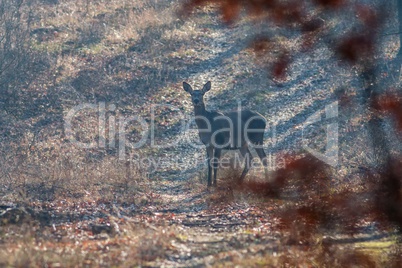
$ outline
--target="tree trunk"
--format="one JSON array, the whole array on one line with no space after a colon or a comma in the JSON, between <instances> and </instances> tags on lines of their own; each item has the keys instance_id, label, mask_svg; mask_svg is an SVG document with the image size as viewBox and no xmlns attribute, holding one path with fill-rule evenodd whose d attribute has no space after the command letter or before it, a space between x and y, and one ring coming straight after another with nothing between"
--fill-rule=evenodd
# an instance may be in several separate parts
<instances>
[{"instance_id":1,"label":"tree trunk","mask_svg":"<svg viewBox=\"0 0 402 268\"><path fill-rule=\"evenodd\" d=\"M401 58L402 56L402 0L397 0L398 17L399 31L400 47L398 54L398 57Z\"/></svg>"},{"instance_id":2,"label":"tree trunk","mask_svg":"<svg viewBox=\"0 0 402 268\"><path fill-rule=\"evenodd\" d=\"M364 86L363 97L364 107L366 107L370 113L369 117L368 126L368 133L372 143L375 161L376 161L380 168L378 169L382 172L386 170L391 160L390 152L386 138L388 134L384 131L382 119L378 111L373 105L379 95L381 94L382 90L379 85L377 80L378 78L378 71L375 62L372 60L368 60L365 65L365 69L362 74L362 79Z\"/></svg>"}]
</instances>

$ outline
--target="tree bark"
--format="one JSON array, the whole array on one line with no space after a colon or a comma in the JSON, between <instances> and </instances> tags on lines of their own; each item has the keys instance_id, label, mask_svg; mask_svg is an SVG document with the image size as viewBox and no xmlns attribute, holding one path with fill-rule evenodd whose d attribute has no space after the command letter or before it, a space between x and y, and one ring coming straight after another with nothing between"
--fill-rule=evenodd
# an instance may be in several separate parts
<instances>
[{"instance_id":1,"label":"tree bark","mask_svg":"<svg viewBox=\"0 0 402 268\"><path fill-rule=\"evenodd\" d=\"M401 58L402 56L402 0L397 0L398 17L399 31L400 46L398 54L398 57Z\"/></svg>"}]
</instances>

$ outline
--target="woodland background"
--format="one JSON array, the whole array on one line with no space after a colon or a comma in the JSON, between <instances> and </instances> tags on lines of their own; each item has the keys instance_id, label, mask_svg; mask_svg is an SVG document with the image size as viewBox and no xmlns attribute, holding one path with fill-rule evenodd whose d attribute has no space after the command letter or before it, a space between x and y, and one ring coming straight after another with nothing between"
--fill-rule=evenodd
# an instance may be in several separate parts
<instances>
[{"instance_id":1,"label":"woodland background","mask_svg":"<svg viewBox=\"0 0 402 268\"><path fill-rule=\"evenodd\" d=\"M0 8L0 266L11 267L172 267L352 267L402 267L400 230L402 225L401 151L400 42L402 1L375 1L318 0L306 1L177 1L144 0L140 1L39 0L29 1L1 0ZM94 110L82 110L73 118L74 137L80 142L106 141L87 150L73 145L65 129L66 116L73 107L85 103L107 105L106 118L121 119L136 115L151 121L151 105L173 105L177 110L158 108L155 115L155 141L162 144L181 138L180 122L193 112L190 98L182 88L182 82L186 81L199 88L208 80L212 80L212 89L207 96L207 108L226 111L236 108L239 103L264 115L276 133L268 132L266 153L285 164L275 170L275 180L267 182L258 170L252 171L243 184L237 180L241 171L233 168L219 171L218 188L206 189L205 150L195 149L183 142L167 148L154 148L148 143L139 149L126 148L124 159L119 158L119 133L110 131L119 127L118 122L106 124L104 131L99 132L99 114ZM303 124L309 116L338 101L339 165L333 168L308 154L301 148L306 137L311 148L324 149L326 140L326 122L316 123L303 130ZM127 125L125 135L130 142L138 141L143 130L136 122ZM137 159L159 160L167 165L138 164ZM196 139L196 133L186 133Z\"/></svg>"}]
</instances>

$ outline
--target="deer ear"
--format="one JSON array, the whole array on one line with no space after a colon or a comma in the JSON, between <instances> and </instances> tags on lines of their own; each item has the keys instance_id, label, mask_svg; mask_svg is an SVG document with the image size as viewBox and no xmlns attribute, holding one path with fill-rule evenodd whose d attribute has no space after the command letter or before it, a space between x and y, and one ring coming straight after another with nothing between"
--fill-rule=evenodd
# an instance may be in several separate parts
<instances>
[{"instance_id":1,"label":"deer ear","mask_svg":"<svg viewBox=\"0 0 402 268\"><path fill-rule=\"evenodd\" d=\"M187 92L191 94L193 90L192 88L188 83L184 82L183 83L183 89Z\"/></svg>"},{"instance_id":2,"label":"deer ear","mask_svg":"<svg viewBox=\"0 0 402 268\"><path fill-rule=\"evenodd\" d=\"M211 83L209 80L204 86L202 90L203 94L204 93L208 92L211 88Z\"/></svg>"}]
</instances>

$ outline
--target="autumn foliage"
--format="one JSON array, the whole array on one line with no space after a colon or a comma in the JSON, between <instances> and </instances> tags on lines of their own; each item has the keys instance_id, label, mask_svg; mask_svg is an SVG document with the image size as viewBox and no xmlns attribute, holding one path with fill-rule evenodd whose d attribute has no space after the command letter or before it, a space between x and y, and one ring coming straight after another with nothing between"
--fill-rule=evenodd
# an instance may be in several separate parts
<instances>
[{"instance_id":1,"label":"autumn foliage","mask_svg":"<svg viewBox=\"0 0 402 268\"><path fill-rule=\"evenodd\" d=\"M392 1L371 1L331 0L263 0L105 1L71 1L43 0L32 6L32 25L17 24L17 13L11 13L2 25L7 30L15 22L19 31L0 40L0 46L10 50L0 68L0 78L9 85L0 89L4 96L0 96L0 179L0 267L160 267L205 267L402 267L401 235L402 225L402 153L392 145L384 147L386 161L369 165L362 161L338 170L307 154L272 151L283 159L284 167L271 173L268 180L250 172L244 181L239 180L240 171L230 170L224 177L219 171L217 188L207 188L203 180L204 170L198 166L193 169L166 169L150 174L147 168L134 166L133 155L193 158L196 152L181 145L171 150L127 150L128 162L117 159L117 148L78 149L69 143L63 130L63 115L76 104L104 102L109 107L107 133L118 116L147 115L149 107L157 103L175 105L185 112L189 107L177 87L185 79L199 79L212 75L221 89L209 96L225 110L236 97L247 99L245 105L263 106L262 115L277 104L285 106L300 102L296 97L304 94L305 84L322 81L339 101L339 125L346 128L359 126L356 136L370 132L363 149L352 143L350 152L374 158L368 151L379 142L372 134L385 138L389 126L399 140L402 132L402 98L399 85L391 85L389 77L399 75L378 52L383 25L389 22L384 6ZM100 119L90 112L78 115L77 138L84 141L103 132L94 127ZM328 74L321 64L347 66L343 71L348 81L339 90L340 77L334 85L325 80ZM316 107L314 102L311 107L294 109L288 115L290 132ZM168 121L174 117L164 111L160 123L169 127L160 132L162 138L177 137L179 124ZM249 38L253 25L262 25L260 33L245 41L249 48L238 46L228 38ZM182 15L202 14L189 23L173 17L179 4ZM365 103L357 118L349 118L347 112L354 109L358 100ZM311 59L321 72L313 79L305 58ZM287 92L289 84L301 94L282 98L278 92ZM260 87L261 80L248 78L265 74L271 89ZM128 127L132 138L140 130L134 125ZM3 3L27 4L31 1L7 1ZM298 79L291 79L297 62ZM224 24L210 18L218 15ZM313 100L321 105L321 95ZM247 19L246 28L238 22ZM345 125L355 119L355 126Z\"/></svg>"},{"instance_id":2,"label":"autumn foliage","mask_svg":"<svg viewBox=\"0 0 402 268\"><path fill-rule=\"evenodd\" d=\"M329 168L309 155L296 157L291 155L286 157L286 168L276 171L274 179L269 182L265 181L250 180L243 183L223 186L225 190L237 191L272 198L295 198L299 205L284 208L280 213L280 223L277 227L283 232L290 232L288 244L309 244L317 233L336 229L349 234L356 234L365 220L374 220L385 229L391 226L402 232L402 177L401 162L402 156L400 152L395 155L389 154L385 164L376 169L367 169L358 176L363 182L363 186L358 189L346 188L334 190L333 184L336 174L329 172ZM274 25L291 30L299 30L302 42L298 51L290 51L284 46L274 61L268 64L271 76L280 80L286 79L293 59L298 53L308 53L313 49L324 44L336 54L339 59L366 72L362 77L363 82L370 85L365 91L369 92L368 109L374 118L393 118L399 138L402 132L402 103L400 94L386 94L378 92L381 87L381 80L367 81L367 71L371 78L376 77L374 55L377 48L378 34L386 16L383 7L366 4L356 4L346 0L282 1L250 1L228 0L217 1L189 0L185 6L187 11L206 5L213 5L219 8L223 21L229 24L234 24L243 17L248 17L263 21L268 25ZM355 16L354 29L347 31L330 30L327 25L332 15L350 11ZM260 59L276 46L271 36L257 36L251 46ZM341 260L346 266L352 263L366 267L374 267L375 263L368 255L352 252ZM396 258L393 265L400 265L400 258ZM374 127L372 131L381 131ZM326 263L332 263L327 258ZM373 136L373 143L377 142Z\"/></svg>"},{"instance_id":3,"label":"autumn foliage","mask_svg":"<svg viewBox=\"0 0 402 268\"><path fill-rule=\"evenodd\" d=\"M292 58L298 53L305 53L323 44L328 45L340 58L352 63L356 63L371 56L375 49L377 34L385 16L381 9L379 11L367 4L353 4L347 0L315 0L311 2L307 1L274 1L270 0L256 1L226 0L217 1L201 0L190 0L185 3L181 13L186 14L198 7L209 5L218 6L224 22L229 24L233 24L243 16L247 16L253 18L258 21L262 21L268 25L273 25L288 29L291 31L300 31L303 41L299 49L291 54L286 47L282 47L281 51L277 60L269 65L270 75L281 80L285 79L286 74L292 62ZM352 13L357 19L357 23L358 27L353 31L342 33L335 30L329 30L328 23L333 15L343 11L348 11L352 9ZM251 47L261 56L261 51L266 51L269 47L269 43L273 41L270 36L257 36Z\"/></svg>"}]
</instances>

